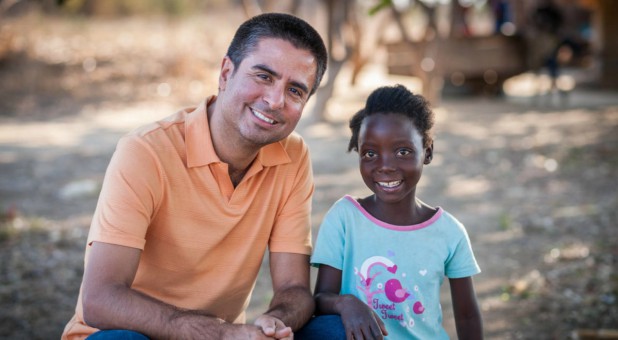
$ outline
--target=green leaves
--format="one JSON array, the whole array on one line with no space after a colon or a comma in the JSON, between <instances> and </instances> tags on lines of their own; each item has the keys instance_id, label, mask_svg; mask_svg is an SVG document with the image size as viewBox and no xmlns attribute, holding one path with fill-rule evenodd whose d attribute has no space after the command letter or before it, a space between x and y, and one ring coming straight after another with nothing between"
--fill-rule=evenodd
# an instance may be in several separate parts
<instances>
[{"instance_id":1,"label":"green leaves","mask_svg":"<svg viewBox=\"0 0 618 340\"><path fill-rule=\"evenodd\" d=\"M379 2L374 6L369 9L368 13L370 16L374 15L378 12L384 8L389 7L393 5L392 0L379 0Z\"/></svg>"}]
</instances>

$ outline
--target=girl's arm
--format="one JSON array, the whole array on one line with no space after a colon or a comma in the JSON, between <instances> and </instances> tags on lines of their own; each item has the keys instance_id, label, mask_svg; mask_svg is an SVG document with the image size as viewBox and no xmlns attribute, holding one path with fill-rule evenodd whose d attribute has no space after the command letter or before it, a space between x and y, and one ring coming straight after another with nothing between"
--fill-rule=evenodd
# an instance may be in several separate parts
<instances>
[{"instance_id":1,"label":"girl's arm","mask_svg":"<svg viewBox=\"0 0 618 340\"><path fill-rule=\"evenodd\" d=\"M319 268L315 290L316 310L316 314L340 314L346 333L348 339L383 339L383 336L388 334L384 324L371 308L353 295L340 295L342 271L327 265L322 264Z\"/></svg>"},{"instance_id":2,"label":"girl's arm","mask_svg":"<svg viewBox=\"0 0 618 340\"><path fill-rule=\"evenodd\" d=\"M457 334L459 339L483 339L482 319L478 306L472 279L471 277L449 279L451 291L451 295L456 325Z\"/></svg>"}]
</instances>

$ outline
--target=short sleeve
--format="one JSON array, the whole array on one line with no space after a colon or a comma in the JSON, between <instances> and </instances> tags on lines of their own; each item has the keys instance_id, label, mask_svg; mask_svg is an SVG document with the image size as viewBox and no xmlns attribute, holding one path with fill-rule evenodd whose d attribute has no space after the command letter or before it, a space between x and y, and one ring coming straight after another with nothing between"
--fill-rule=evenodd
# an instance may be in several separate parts
<instances>
[{"instance_id":1,"label":"short sleeve","mask_svg":"<svg viewBox=\"0 0 618 340\"><path fill-rule=\"evenodd\" d=\"M299 143L293 147L297 150L287 149L288 154L298 154L298 160L294 163L288 166L290 170L284 175L291 178L291 189L275 222L269 241L269 251L274 252L286 252L310 255L312 248L311 223L311 205L314 188L312 169L308 149L305 143L299 138ZM281 178L278 180L285 180L287 179Z\"/></svg>"},{"instance_id":2,"label":"short sleeve","mask_svg":"<svg viewBox=\"0 0 618 340\"><path fill-rule=\"evenodd\" d=\"M163 189L162 180L162 171L155 153L137 135L131 135L121 138L113 155L107 170L88 239L88 244L96 241L143 249L145 244L145 236L151 220L159 204Z\"/></svg>"},{"instance_id":3,"label":"short sleeve","mask_svg":"<svg viewBox=\"0 0 618 340\"><path fill-rule=\"evenodd\" d=\"M480 273L480 269L474 255L469 237L463 225L457 221L456 224L459 237L457 238L452 250L452 254L447 261L445 265L445 275L450 278L459 278L471 276Z\"/></svg>"}]
</instances>

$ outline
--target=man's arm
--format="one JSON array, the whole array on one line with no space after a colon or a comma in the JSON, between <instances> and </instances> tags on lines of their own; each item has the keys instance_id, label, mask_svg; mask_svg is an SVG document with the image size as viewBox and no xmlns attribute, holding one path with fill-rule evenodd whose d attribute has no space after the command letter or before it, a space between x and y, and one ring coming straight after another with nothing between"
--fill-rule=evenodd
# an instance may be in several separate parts
<instances>
[{"instance_id":1,"label":"man's arm","mask_svg":"<svg viewBox=\"0 0 618 340\"><path fill-rule=\"evenodd\" d=\"M266 339L259 327L251 325L233 325L199 311L183 310L160 301L132 289L131 285L135 277L141 253L139 249L98 242L93 242L84 276L82 301L84 321L90 326L101 329L124 329L137 331L152 338L205 338L222 339L229 338Z\"/></svg>"},{"instance_id":2,"label":"man's arm","mask_svg":"<svg viewBox=\"0 0 618 340\"><path fill-rule=\"evenodd\" d=\"M270 252L270 268L274 294L268 311L258 318L255 322L257 326L261 327L265 334L280 339L286 338L291 336L291 332L300 329L310 318L313 314L315 305L310 288L309 255L289 253ZM289 327L289 329L281 327ZM277 322L278 319L281 323Z\"/></svg>"}]
</instances>

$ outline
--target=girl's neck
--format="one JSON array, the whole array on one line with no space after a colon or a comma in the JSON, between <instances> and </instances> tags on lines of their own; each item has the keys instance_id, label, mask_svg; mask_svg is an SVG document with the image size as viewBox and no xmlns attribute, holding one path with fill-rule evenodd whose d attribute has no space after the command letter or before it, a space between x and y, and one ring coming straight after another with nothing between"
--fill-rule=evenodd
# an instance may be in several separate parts
<instances>
[{"instance_id":1,"label":"girl's neck","mask_svg":"<svg viewBox=\"0 0 618 340\"><path fill-rule=\"evenodd\" d=\"M416 198L412 200L407 200L394 203L388 203L377 199L375 195L372 195L358 200L359 204L370 214L377 219L384 222L392 225L405 226L420 224L428 220L433 216L437 209L428 205Z\"/></svg>"}]
</instances>

